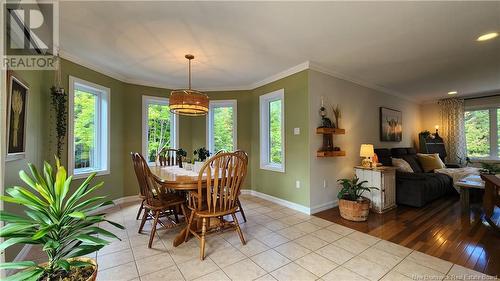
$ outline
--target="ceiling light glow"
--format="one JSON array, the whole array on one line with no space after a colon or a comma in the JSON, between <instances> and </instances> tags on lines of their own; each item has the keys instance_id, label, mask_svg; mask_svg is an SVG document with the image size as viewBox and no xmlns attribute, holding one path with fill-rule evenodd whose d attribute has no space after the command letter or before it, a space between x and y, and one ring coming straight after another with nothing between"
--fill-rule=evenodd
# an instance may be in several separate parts
<instances>
[{"instance_id":1,"label":"ceiling light glow","mask_svg":"<svg viewBox=\"0 0 500 281\"><path fill-rule=\"evenodd\" d=\"M448 95L453 95L457 94L457 91L452 91L448 92Z\"/></svg>"},{"instance_id":2,"label":"ceiling light glow","mask_svg":"<svg viewBox=\"0 0 500 281\"><path fill-rule=\"evenodd\" d=\"M475 40L477 41L485 41L490 40L497 37L499 34L496 32L490 32L492 33L487 33L480 36Z\"/></svg>"}]
</instances>

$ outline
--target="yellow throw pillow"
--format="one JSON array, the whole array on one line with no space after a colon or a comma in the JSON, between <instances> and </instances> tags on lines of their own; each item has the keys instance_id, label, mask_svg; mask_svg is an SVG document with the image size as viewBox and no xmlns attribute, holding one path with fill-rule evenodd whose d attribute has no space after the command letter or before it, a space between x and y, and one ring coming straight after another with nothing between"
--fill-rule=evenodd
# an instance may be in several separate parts
<instances>
[{"instance_id":1,"label":"yellow throw pillow","mask_svg":"<svg viewBox=\"0 0 500 281\"><path fill-rule=\"evenodd\" d=\"M417 159L418 159L425 173L426 172L432 172L436 169L439 169L446 168L445 164L443 162L440 158L438 153L432 154L422 154L418 153L417 155Z\"/></svg>"}]
</instances>

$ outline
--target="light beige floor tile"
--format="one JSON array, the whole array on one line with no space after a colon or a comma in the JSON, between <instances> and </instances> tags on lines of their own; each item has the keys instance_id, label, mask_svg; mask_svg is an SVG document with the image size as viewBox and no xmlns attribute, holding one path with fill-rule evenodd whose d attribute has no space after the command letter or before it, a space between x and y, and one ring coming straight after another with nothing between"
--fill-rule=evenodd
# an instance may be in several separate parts
<instances>
[{"instance_id":1,"label":"light beige floor tile","mask_svg":"<svg viewBox=\"0 0 500 281\"><path fill-rule=\"evenodd\" d=\"M163 269L167 268L175 264L173 260L168 253L163 253L165 254L161 254L140 259L136 260L137 269L139 273L139 276L142 276Z\"/></svg>"},{"instance_id":2,"label":"light beige floor tile","mask_svg":"<svg viewBox=\"0 0 500 281\"><path fill-rule=\"evenodd\" d=\"M259 279L255 279L255 281L276 281L276 280L272 275L268 274L267 274L263 276L258 278Z\"/></svg>"},{"instance_id":3,"label":"light beige floor tile","mask_svg":"<svg viewBox=\"0 0 500 281\"><path fill-rule=\"evenodd\" d=\"M349 234L355 231L355 230L345 227L341 225L339 225L334 223L333 225L327 227L327 229L335 232L344 236Z\"/></svg>"},{"instance_id":4,"label":"light beige floor tile","mask_svg":"<svg viewBox=\"0 0 500 281\"><path fill-rule=\"evenodd\" d=\"M489 276L480 272L475 271L456 264L454 264L445 279L446 280L496 280L491 276Z\"/></svg>"},{"instance_id":5,"label":"light beige floor tile","mask_svg":"<svg viewBox=\"0 0 500 281\"><path fill-rule=\"evenodd\" d=\"M390 254L379 249L374 247L372 247L363 252L362 252L359 256L366 259L370 261L389 268L392 268L400 262L403 258Z\"/></svg>"},{"instance_id":6,"label":"light beige floor tile","mask_svg":"<svg viewBox=\"0 0 500 281\"><path fill-rule=\"evenodd\" d=\"M384 240L380 240L380 241L373 246L373 247L399 257L404 258L410 254L413 250L409 248Z\"/></svg>"},{"instance_id":7,"label":"light beige floor tile","mask_svg":"<svg viewBox=\"0 0 500 281\"><path fill-rule=\"evenodd\" d=\"M124 239L121 241L115 241L108 245L104 247L100 250L98 251L97 255L100 256L129 249L131 248L128 239ZM33 258L30 258L27 260L31 260Z\"/></svg>"},{"instance_id":8,"label":"light beige floor tile","mask_svg":"<svg viewBox=\"0 0 500 281\"><path fill-rule=\"evenodd\" d=\"M329 272L338 266L337 264L315 253L311 253L307 255L300 258L294 262L311 272L317 276L322 276Z\"/></svg>"},{"instance_id":9,"label":"light beige floor tile","mask_svg":"<svg viewBox=\"0 0 500 281\"><path fill-rule=\"evenodd\" d=\"M432 280L441 280L444 278L445 274L439 272L406 259L405 259L395 267L394 270L409 277L413 279L418 278L421 280Z\"/></svg>"},{"instance_id":10,"label":"light beige floor tile","mask_svg":"<svg viewBox=\"0 0 500 281\"><path fill-rule=\"evenodd\" d=\"M332 261L340 265L344 263L353 257L354 257L354 254L348 251L338 247L332 244L326 246L315 251L317 253L322 256L327 258Z\"/></svg>"},{"instance_id":11,"label":"light beige floor tile","mask_svg":"<svg viewBox=\"0 0 500 281\"><path fill-rule=\"evenodd\" d=\"M449 271L453 264L447 261L416 251L413 251L406 259L427 267L428 267L445 274Z\"/></svg>"},{"instance_id":12,"label":"light beige floor tile","mask_svg":"<svg viewBox=\"0 0 500 281\"><path fill-rule=\"evenodd\" d=\"M271 233L273 232L269 229L261 225L257 226L246 229L245 233L247 233L255 237L258 237L263 236Z\"/></svg>"},{"instance_id":13,"label":"light beige floor tile","mask_svg":"<svg viewBox=\"0 0 500 281\"><path fill-rule=\"evenodd\" d=\"M315 218L307 214L303 213L297 213L299 214L295 214L294 217L296 217L304 221L308 221L312 218Z\"/></svg>"},{"instance_id":14,"label":"light beige floor tile","mask_svg":"<svg viewBox=\"0 0 500 281\"><path fill-rule=\"evenodd\" d=\"M322 277L322 280L329 281L365 281L369 280L341 266L339 266L333 270Z\"/></svg>"},{"instance_id":15,"label":"light beige floor tile","mask_svg":"<svg viewBox=\"0 0 500 281\"><path fill-rule=\"evenodd\" d=\"M293 261L311 252L312 251L296 243L292 242L287 242L289 243L283 244L275 248L274 249L280 253L282 255L288 258Z\"/></svg>"},{"instance_id":16,"label":"light beige floor tile","mask_svg":"<svg viewBox=\"0 0 500 281\"><path fill-rule=\"evenodd\" d=\"M197 258L191 260L178 264L177 265L182 274L186 280L192 280L203 276L215 271L220 268L209 258L205 258L203 261Z\"/></svg>"},{"instance_id":17,"label":"light beige floor tile","mask_svg":"<svg viewBox=\"0 0 500 281\"><path fill-rule=\"evenodd\" d=\"M280 211L273 211L275 212L271 212L267 214L265 214L274 219L278 219L288 216L287 214Z\"/></svg>"},{"instance_id":18,"label":"light beige floor tile","mask_svg":"<svg viewBox=\"0 0 500 281\"><path fill-rule=\"evenodd\" d=\"M100 256L98 258L99 269L103 270L109 268L134 261L134 257L131 250L129 249L128 249L123 251L112 253L106 255Z\"/></svg>"},{"instance_id":19,"label":"light beige floor tile","mask_svg":"<svg viewBox=\"0 0 500 281\"><path fill-rule=\"evenodd\" d=\"M207 255L211 255L211 254L223 249L228 248L233 248L232 244L227 241L220 236L214 235L208 235L206 238L206 243L205 254ZM238 237L239 240L239 236L236 234Z\"/></svg>"},{"instance_id":20,"label":"light beige floor tile","mask_svg":"<svg viewBox=\"0 0 500 281\"><path fill-rule=\"evenodd\" d=\"M305 269L296 264L292 262L270 273L275 278L280 281L301 281L316 280L318 277Z\"/></svg>"},{"instance_id":21,"label":"light beige floor tile","mask_svg":"<svg viewBox=\"0 0 500 281\"><path fill-rule=\"evenodd\" d=\"M300 245L313 251L325 246L329 243L325 241L320 239L315 236L309 234L301 237L293 241L296 243Z\"/></svg>"},{"instance_id":22,"label":"light beige floor tile","mask_svg":"<svg viewBox=\"0 0 500 281\"><path fill-rule=\"evenodd\" d=\"M184 245L186 244L182 244L177 247L169 251L170 254L174 261L178 264L192 259L199 258L199 251L200 253L199 247L191 247Z\"/></svg>"},{"instance_id":23,"label":"light beige floor tile","mask_svg":"<svg viewBox=\"0 0 500 281\"><path fill-rule=\"evenodd\" d=\"M329 243L333 242L343 237L343 236L335 232L331 231L327 229L321 229L311 233L311 234Z\"/></svg>"},{"instance_id":24,"label":"light beige floor tile","mask_svg":"<svg viewBox=\"0 0 500 281\"><path fill-rule=\"evenodd\" d=\"M299 218L292 216L287 216L280 219L279 220L284 223L290 225L294 225L303 222L303 220Z\"/></svg>"},{"instance_id":25,"label":"light beige floor tile","mask_svg":"<svg viewBox=\"0 0 500 281\"><path fill-rule=\"evenodd\" d=\"M321 227L316 225L309 222L303 222L294 226L295 228L300 230L301 231L308 233L314 232L315 231L321 229Z\"/></svg>"},{"instance_id":26,"label":"light beige floor tile","mask_svg":"<svg viewBox=\"0 0 500 281\"><path fill-rule=\"evenodd\" d=\"M264 224L264 226L268 228L273 231L275 231L288 227L288 225L278 220L275 220Z\"/></svg>"},{"instance_id":27,"label":"light beige floor tile","mask_svg":"<svg viewBox=\"0 0 500 281\"><path fill-rule=\"evenodd\" d=\"M147 257L152 256L159 254L166 253L168 252L162 242L160 242L156 245L153 245L152 248L148 248L147 245L144 245L133 248L132 249L133 254L136 260Z\"/></svg>"},{"instance_id":28,"label":"light beige floor tile","mask_svg":"<svg viewBox=\"0 0 500 281\"><path fill-rule=\"evenodd\" d=\"M223 268L223 271L228 275L230 279L235 280L253 280L265 275L266 271L253 262L249 258Z\"/></svg>"},{"instance_id":29,"label":"light beige floor tile","mask_svg":"<svg viewBox=\"0 0 500 281\"><path fill-rule=\"evenodd\" d=\"M138 273L134 262L124 264L104 270L99 270L97 277L97 281L125 281L134 279L138 277Z\"/></svg>"},{"instance_id":30,"label":"light beige floor tile","mask_svg":"<svg viewBox=\"0 0 500 281\"><path fill-rule=\"evenodd\" d=\"M221 270L220 269L218 270L213 272L196 279L194 280L199 281L231 281L227 275Z\"/></svg>"},{"instance_id":31,"label":"light beige floor tile","mask_svg":"<svg viewBox=\"0 0 500 281\"><path fill-rule=\"evenodd\" d=\"M253 240L247 241L246 245L239 245L235 246L236 248L248 257L258 254L265 251L269 249L269 247L264 244L256 239L251 239Z\"/></svg>"},{"instance_id":32,"label":"light beige floor tile","mask_svg":"<svg viewBox=\"0 0 500 281\"><path fill-rule=\"evenodd\" d=\"M332 244L344 249L355 254L359 254L365 250L370 247L369 245L359 241L357 241L347 237L344 237L340 239L332 243Z\"/></svg>"},{"instance_id":33,"label":"light beige floor tile","mask_svg":"<svg viewBox=\"0 0 500 281\"><path fill-rule=\"evenodd\" d=\"M333 223L327 220L321 218L315 217L311 217L309 221L309 222L314 224L323 228L328 226L333 225Z\"/></svg>"},{"instance_id":34,"label":"light beige floor tile","mask_svg":"<svg viewBox=\"0 0 500 281\"><path fill-rule=\"evenodd\" d=\"M229 247L231 248L226 248L219 250L216 251L209 256L220 268L224 267L237 262L246 258L247 258L245 255L235 248L233 247Z\"/></svg>"},{"instance_id":35,"label":"light beige floor tile","mask_svg":"<svg viewBox=\"0 0 500 281\"><path fill-rule=\"evenodd\" d=\"M388 273L381 279L379 280L384 281L414 281L414 279L408 277L394 270L393 270Z\"/></svg>"},{"instance_id":36,"label":"light beige floor tile","mask_svg":"<svg viewBox=\"0 0 500 281\"><path fill-rule=\"evenodd\" d=\"M356 241L362 242L371 246L375 244L381 240L381 239L364 233L357 231L356 231L346 236Z\"/></svg>"},{"instance_id":37,"label":"light beige floor tile","mask_svg":"<svg viewBox=\"0 0 500 281\"><path fill-rule=\"evenodd\" d=\"M142 276L141 277L141 281L156 281L160 280L179 281L183 281L185 280L181 273L178 269L177 266L173 266Z\"/></svg>"},{"instance_id":38,"label":"light beige floor tile","mask_svg":"<svg viewBox=\"0 0 500 281\"><path fill-rule=\"evenodd\" d=\"M257 237L258 240L262 242L266 245L272 248L276 247L289 241L290 240L281 235L273 232L273 233L268 234L260 237Z\"/></svg>"},{"instance_id":39,"label":"light beige floor tile","mask_svg":"<svg viewBox=\"0 0 500 281\"><path fill-rule=\"evenodd\" d=\"M300 230L295 228L293 226L291 227L285 228L278 231L276 232L290 240L294 240L298 238L307 234L306 232Z\"/></svg>"},{"instance_id":40,"label":"light beige floor tile","mask_svg":"<svg viewBox=\"0 0 500 281\"><path fill-rule=\"evenodd\" d=\"M255 262L255 263L268 272L270 272L292 261L272 249L269 250L261 253L250 258Z\"/></svg>"},{"instance_id":41,"label":"light beige floor tile","mask_svg":"<svg viewBox=\"0 0 500 281\"><path fill-rule=\"evenodd\" d=\"M390 268L381 265L370 261L361 257L357 256L346 262L343 266L344 267L368 279L373 281L378 280L387 273L389 272Z\"/></svg>"}]
</instances>

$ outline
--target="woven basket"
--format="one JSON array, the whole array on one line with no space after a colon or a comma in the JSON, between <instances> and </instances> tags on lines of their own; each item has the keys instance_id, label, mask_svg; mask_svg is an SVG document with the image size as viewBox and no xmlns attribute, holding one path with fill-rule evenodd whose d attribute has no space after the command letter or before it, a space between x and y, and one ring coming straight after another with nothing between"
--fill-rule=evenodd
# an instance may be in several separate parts
<instances>
[{"instance_id":1,"label":"woven basket","mask_svg":"<svg viewBox=\"0 0 500 281\"><path fill-rule=\"evenodd\" d=\"M368 217L370 204L370 200L364 197L362 201L353 201L341 199L339 201L339 208L341 217L348 220L353 221L366 221Z\"/></svg>"}]
</instances>

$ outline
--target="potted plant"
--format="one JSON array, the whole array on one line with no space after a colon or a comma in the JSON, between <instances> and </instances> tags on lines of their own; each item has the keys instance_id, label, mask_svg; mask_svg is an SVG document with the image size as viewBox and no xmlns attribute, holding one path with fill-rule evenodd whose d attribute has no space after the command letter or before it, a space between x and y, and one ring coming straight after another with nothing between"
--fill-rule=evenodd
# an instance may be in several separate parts
<instances>
[{"instance_id":1,"label":"potted plant","mask_svg":"<svg viewBox=\"0 0 500 281\"><path fill-rule=\"evenodd\" d=\"M200 172L199 171L208 157L210 156L210 152L204 147L203 147L194 151L193 153L197 159L194 163L194 168L192 169L196 172Z\"/></svg>"},{"instance_id":2,"label":"potted plant","mask_svg":"<svg viewBox=\"0 0 500 281\"><path fill-rule=\"evenodd\" d=\"M110 243L106 238L119 239L116 235L98 226L106 222L120 229L125 229L120 225L106 219L105 214L98 212L100 207L113 204L111 200L104 200L106 196L91 196L94 192L103 186L103 182L91 186L91 181L95 177L95 173L91 175L79 186L75 189L71 188L72 176L67 177L67 172L56 157L56 172L46 161L41 174L33 164L29 164L31 176L21 169L19 176L30 188L17 186L7 188L6 193L11 196L0 196L4 202L19 204L25 207L24 215L17 215L0 210L0 220L6 224L0 230L0 234L5 240L0 246L1 252L12 245L21 244L30 244L41 245L48 258L47 263L37 264L32 261L11 262L0 264L0 269L21 270L17 273L8 277L3 281L18 280L95 280L97 273L97 264L95 260L83 256L93 253Z\"/></svg>"},{"instance_id":3,"label":"potted plant","mask_svg":"<svg viewBox=\"0 0 500 281\"><path fill-rule=\"evenodd\" d=\"M370 204L370 200L362 195L365 191L369 192L373 189L379 189L374 187L367 187L363 185L368 181L360 181L355 175L352 179L339 179L338 181L342 186L338 194L340 215L344 218L353 221L366 221L368 217Z\"/></svg>"}]
</instances>

